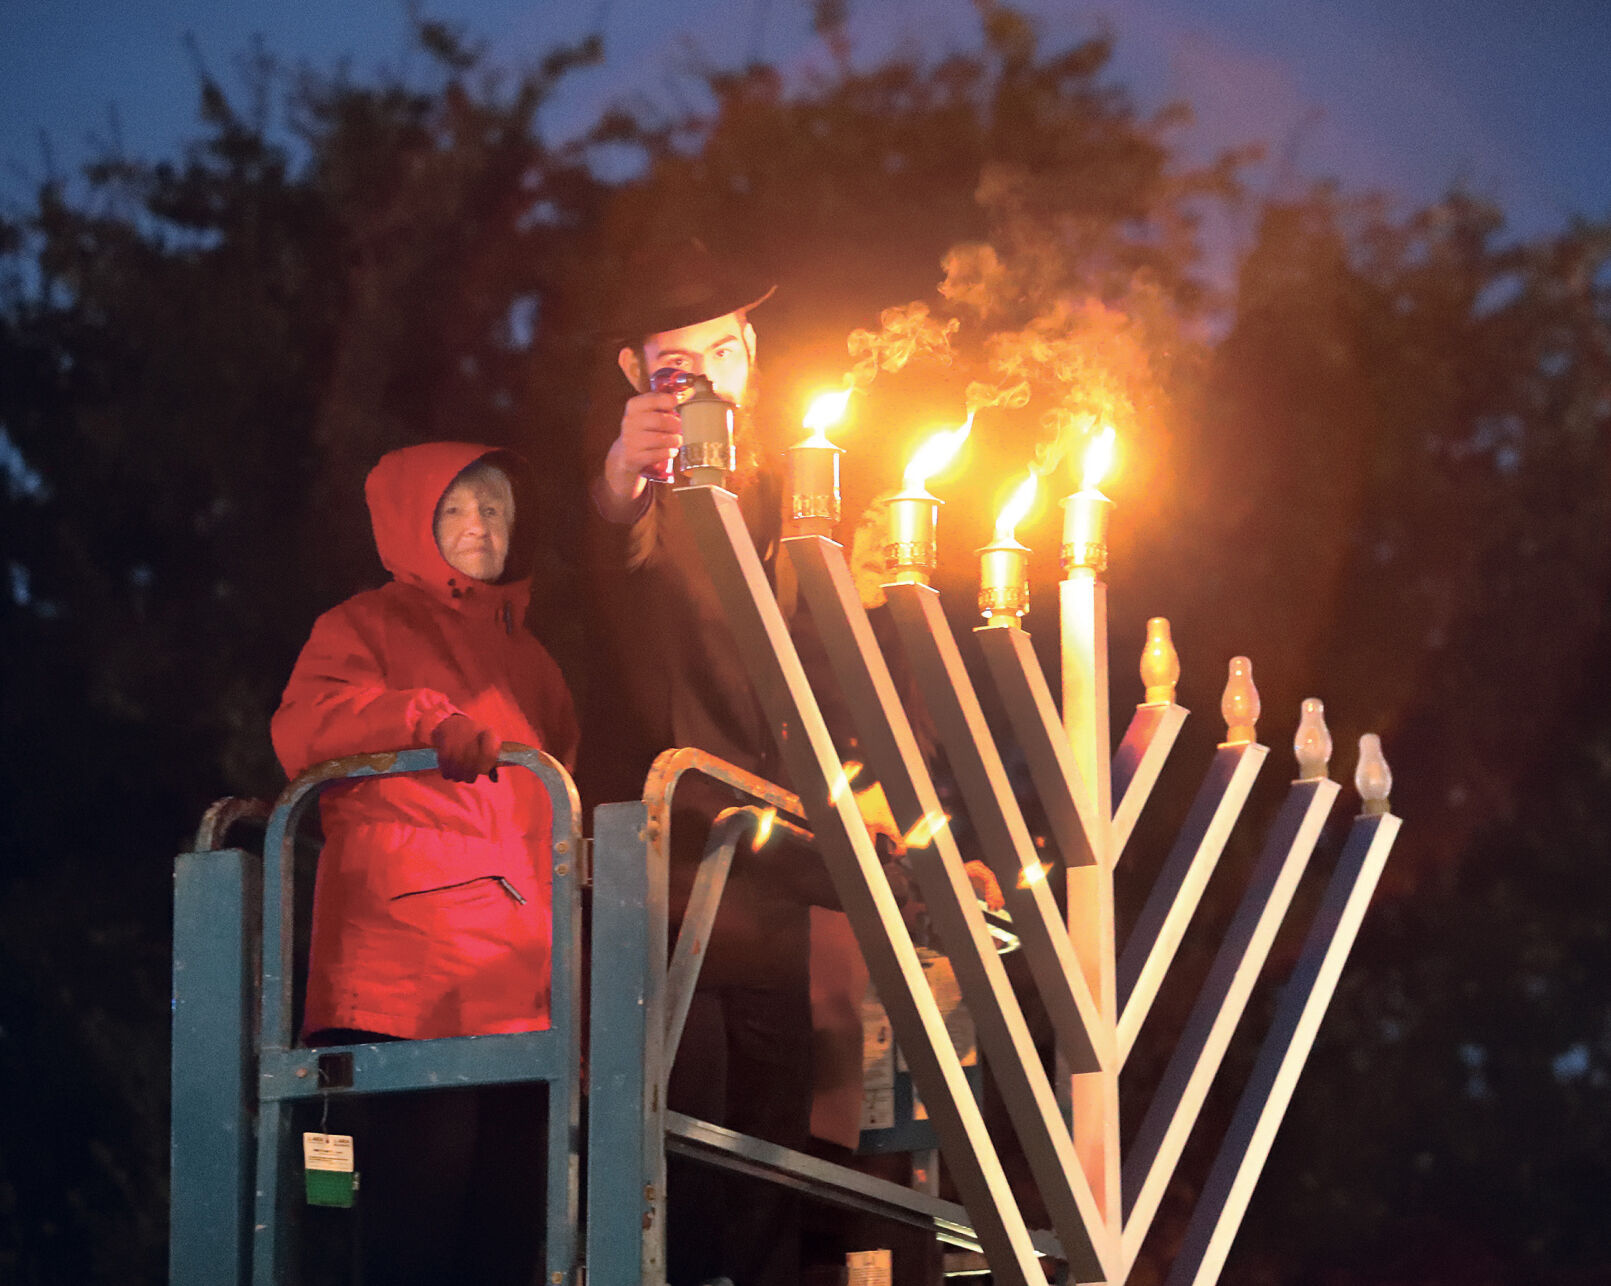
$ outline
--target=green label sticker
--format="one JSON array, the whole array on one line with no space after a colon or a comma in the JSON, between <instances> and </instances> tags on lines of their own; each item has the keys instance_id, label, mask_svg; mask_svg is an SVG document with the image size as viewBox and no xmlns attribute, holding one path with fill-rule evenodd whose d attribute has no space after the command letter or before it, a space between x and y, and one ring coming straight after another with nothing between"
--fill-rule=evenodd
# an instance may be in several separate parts
<instances>
[{"instance_id":1,"label":"green label sticker","mask_svg":"<svg viewBox=\"0 0 1611 1286\"><path fill-rule=\"evenodd\" d=\"M351 1208L354 1203L354 1195L357 1185L354 1164L353 1140L351 1136L314 1133L303 1134L306 1201L311 1205Z\"/></svg>"}]
</instances>

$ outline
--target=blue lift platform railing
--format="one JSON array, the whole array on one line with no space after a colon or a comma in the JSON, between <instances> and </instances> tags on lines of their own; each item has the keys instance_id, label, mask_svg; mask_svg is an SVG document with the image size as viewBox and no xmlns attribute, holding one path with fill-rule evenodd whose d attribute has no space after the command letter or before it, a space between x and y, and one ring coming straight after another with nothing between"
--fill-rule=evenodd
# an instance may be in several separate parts
<instances>
[{"instance_id":1,"label":"blue lift platform railing","mask_svg":"<svg viewBox=\"0 0 1611 1286\"><path fill-rule=\"evenodd\" d=\"M299 822L321 791L337 783L436 770L436 753L423 749L352 757L315 766L290 783L268 816L261 869L246 850L221 846L231 823L262 812L249 801L221 801L204 819L194 851L179 856L175 876L170 1255L170 1280L177 1286L251 1281L262 1286L290 1281L292 1106L300 1100L543 1080L548 1086L546 1280L553 1286L574 1282L578 1265L581 1023L580 812L574 785L556 760L528 747L505 742L499 764L535 774L553 801L553 943L550 1027L541 1032L312 1048L297 1047L292 1028L294 849Z\"/></svg>"},{"instance_id":2,"label":"blue lift platform railing","mask_svg":"<svg viewBox=\"0 0 1611 1286\"><path fill-rule=\"evenodd\" d=\"M784 814L776 822L804 847L814 844L812 835L786 819L803 817L800 800L780 788L696 749L663 752L649 773L643 801L600 806L595 812L592 873L592 961L590 1005L587 1263L591 1282L604 1286L664 1282L665 1187L664 1158L668 1150L794 1188L816 1199L929 1231L943 1243L968 1252L981 1250L968 1212L958 1203L668 1110L665 1101L666 1082L726 876L734 860L756 860L749 841L763 809ZM680 778L692 771L720 781L753 802L723 814L712 829L675 945L668 954L667 887L672 799ZM1050 1232L1031 1233L1038 1253L1062 1260L1061 1246Z\"/></svg>"},{"instance_id":3,"label":"blue lift platform railing","mask_svg":"<svg viewBox=\"0 0 1611 1286\"><path fill-rule=\"evenodd\" d=\"M553 799L554 904L552 1026L544 1032L317 1048L298 1047L292 1035L294 852L299 822L322 790L342 782L436 769L435 752L414 750L347 758L315 766L290 784L272 809L255 801L222 800L204 817L193 851L179 855L175 873L170 1277L175 1286L248 1281L264 1286L292 1280L292 1229L299 1196L292 1184L292 1108L299 1100L539 1080L549 1084L547 1275L549 1285L664 1286L667 1150L794 1188L813 1198L925 1230L955 1249L981 1249L966 1209L933 1195L668 1110L664 1089L732 861L764 860L751 843L762 812L774 810L795 854L813 846L797 797L696 749L668 750L654 763L642 800L599 807L591 846L582 840L575 787L555 760L507 742L499 762L536 773ZM672 797L681 778L692 771L724 784L751 802L725 812L711 829L676 945L668 944L667 886ZM587 1047L587 1203L579 1201L583 1051L581 886L592 879ZM225 845L233 825L267 820L261 865L249 850ZM1038 1254L1062 1260L1061 1246L1049 1231L1031 1234Z\"/></svg>"}]
</instances>

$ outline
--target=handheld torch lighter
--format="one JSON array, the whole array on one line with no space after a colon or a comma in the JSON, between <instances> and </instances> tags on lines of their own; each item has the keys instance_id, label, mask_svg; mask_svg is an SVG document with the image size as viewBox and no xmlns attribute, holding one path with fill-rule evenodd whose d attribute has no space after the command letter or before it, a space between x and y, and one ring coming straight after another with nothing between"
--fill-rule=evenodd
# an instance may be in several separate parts
<instances>
[{"instance_id":1,"label":"handheld torch lighter","mask_svg":"<svg viewBox=\"0 0 1611 1286\"><path fill-rule=\"evenodd\" d=\"M682 421L683 444L678 453L678 466L684 486L721 485L734 467L733 427L735 406L718 394L705 376L696 374L692 393L681 404L679 413Z\"/></svg>"},{"instance_id":2,"label":"handheld torch lighter","mask_svg":"<svg viewBox=\"0 0 1611 1286\"><path fill-rule=\"evenodd\" d=\"M656 392L671 393L678 398L683 441L676 457L677 468L681 471L684 485L718 485L734 466L733 428L734 404L717 395L706 376L667 366L657 370L650 376L650 389ZM668 482L672 481L672 460L643 470L643 476L653 481Z\"/></svg>"}]
</instances>

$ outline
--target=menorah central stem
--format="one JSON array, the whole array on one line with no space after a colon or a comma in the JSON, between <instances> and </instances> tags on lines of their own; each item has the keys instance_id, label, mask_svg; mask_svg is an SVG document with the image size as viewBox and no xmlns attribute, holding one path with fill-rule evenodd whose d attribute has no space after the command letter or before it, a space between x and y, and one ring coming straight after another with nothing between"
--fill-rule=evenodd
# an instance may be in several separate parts
<instances>
[{"instance_id":1,"label":"menorah central stem","mask_svg":"<svg viewBox=\"0 0 1611 1286\"><path fill-rule=\"evenodd\" d=\"M1060 586L1063 701L1064 727L1091 799L1087 815L1095 821L1090 841L1095 864L1068 868L1068 930L1103 1023L1112 1031L1117 1022L1116 969L1112 847L1111 748L1109 705L1106 586L1094 568L1074 566ZM1069 1102L1076 1151L1112 1235L1121 1219L1118 1064L1116 1059L1098 1071L1068 1076Z\"/></svg>"}]
</instances>

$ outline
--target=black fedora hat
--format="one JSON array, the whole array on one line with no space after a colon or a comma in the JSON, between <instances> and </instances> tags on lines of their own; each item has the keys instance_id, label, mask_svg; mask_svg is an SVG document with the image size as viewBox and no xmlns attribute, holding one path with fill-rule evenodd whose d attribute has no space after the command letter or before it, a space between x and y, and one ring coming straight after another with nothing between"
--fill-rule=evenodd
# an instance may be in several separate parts
<instances>
[{"instance_id":1,"label":"black fedora hat","mask_svg":"<svg viewBox=\"0 0 1611 1286\"><path fill-rule=\"evenodd\" d=\"M648 335L677 329L758 306L774 293L776 286L761 279L731 271L696 237L648 245L631 257L608 328L608 340L613 343L635 344Z\"/></svg>"}]
</instances>

